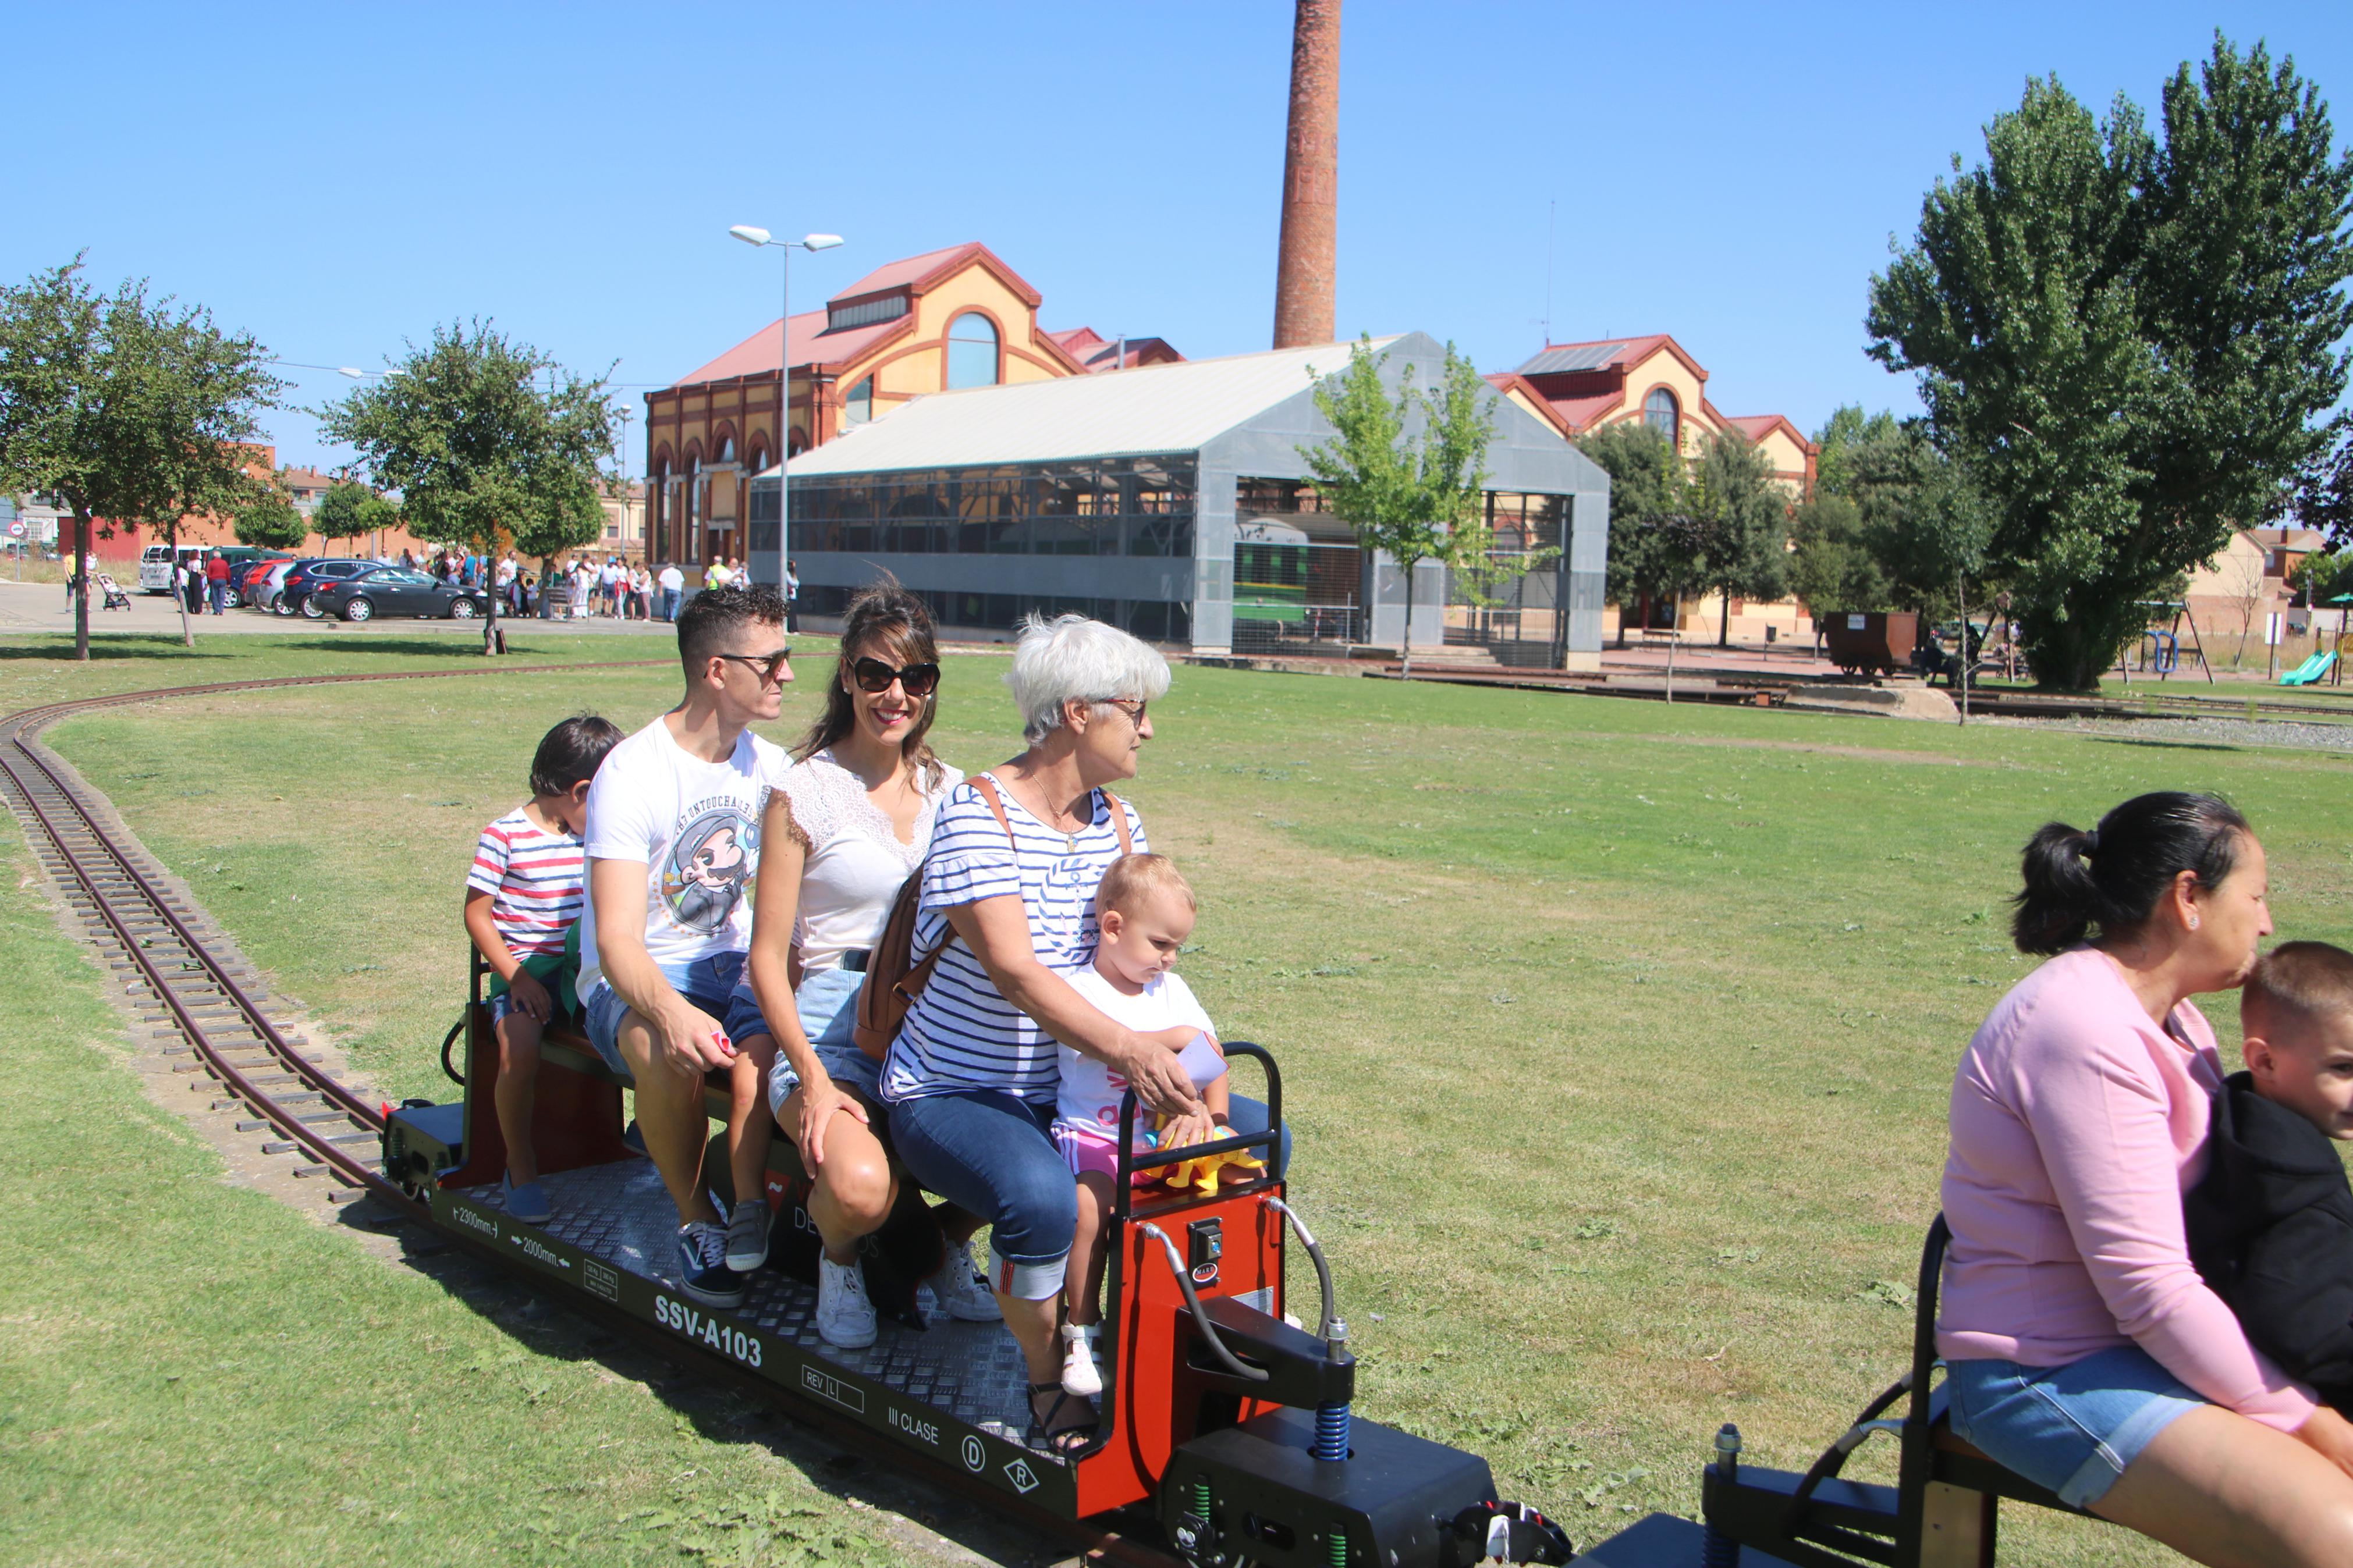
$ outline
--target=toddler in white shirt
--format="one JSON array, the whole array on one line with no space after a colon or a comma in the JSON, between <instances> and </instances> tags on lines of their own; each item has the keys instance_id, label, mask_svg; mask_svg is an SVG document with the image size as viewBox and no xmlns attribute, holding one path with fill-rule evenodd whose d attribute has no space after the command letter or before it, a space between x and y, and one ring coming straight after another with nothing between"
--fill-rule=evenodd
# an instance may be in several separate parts
<instances>
[{"instance_id":1,"label":"toddler in white shirt","mask_svg":"<svg viewBox=\"0 0 2353 1568\"><path fill-rule=\"evenodd\" d=\"M1196 896L1166 856L1146 853L1117 858L1103 874L1095 899L1099 936L1092 965L1064 975L1080 994L1108 1016L1140 1033L1150 1034L1182 1026L1199 1031L1178 1057L1200 1094L1206 1112L1172 1122L1155 1134L1148 1131L1150 1113L1138 1109L1135 1149L1184 1147L1225 1136L1229 1108L1227 1069L1209 1019L1173 966L1197 920ZM1092 1348L1101 1330L1100 1290L1105 1265L1104 1220L1114 1201L1121 1104L1128 1081L1102 1062L1062 1045L1054 1138L1077 1179L1077 1227L1067 1272L1063 1388L1092 1398L1103 1386Z\"/></svg>"}]
</instances>

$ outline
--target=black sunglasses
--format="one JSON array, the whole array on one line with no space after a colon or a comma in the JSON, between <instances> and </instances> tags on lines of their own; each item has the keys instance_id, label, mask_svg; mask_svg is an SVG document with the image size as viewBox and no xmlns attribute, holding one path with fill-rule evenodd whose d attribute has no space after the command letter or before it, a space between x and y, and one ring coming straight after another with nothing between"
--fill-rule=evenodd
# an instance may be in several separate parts
<instances>
[{"instance_id":1,"label":"black sunglasses","mask_svg":"<svg viewBox=\"0 0 2353 1568\"><path fill-rule=\"evenodd\" d=\"M712 656L722 659L743 664L759 674L765 685L776 683L789 663L790 649L785 648L769 655L751 655L723 653Z\"/></svg>"},{"instance_id":2,"label":"black sunglasses","mask_svg":"<svg viewBox=\"0 0 2353 1568\"><path fill-rule=\"evenodd\" d=\"M938 663L922 661L897 669L872 658L860 658L852 665L852 673L859 689L867 694L879 694L887 690L894 681L900 684L907 696L919 699L929 696L938 687L941 672Z\"/></svg>"}]
</instances>

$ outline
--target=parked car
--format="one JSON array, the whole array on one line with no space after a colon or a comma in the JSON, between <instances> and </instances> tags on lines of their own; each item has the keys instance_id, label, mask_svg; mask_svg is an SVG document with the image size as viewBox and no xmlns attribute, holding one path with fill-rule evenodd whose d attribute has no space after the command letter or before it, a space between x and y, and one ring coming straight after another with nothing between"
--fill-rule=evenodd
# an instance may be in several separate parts
<instances>
[{"instance_id":1,"label":"parked car","mask_svg":"<svg viewBox=\"0 0 2353 1568\"><path fill-rule=\"evenodd\" d=\"M287 577L301 562L290 560L270 563L248 583L248 602L258 610L271 613Z\"/></svg>"},{"instance_id":2,"label":"parked car","mask_svg":"<svg viewBox=\"0 0 2353 1568\"><path fill-rule=\"evenodd\" d=\"M231 563L230 602L232 606L252 606L258 603L259 585L262 578L282 563L275 559L263 558L243 563Z\"/></svg>"},{"instance_id":3,"label":"parked car","mask_svg":"<svg viewBox=\"0 0 2353 1568\"><path fill-rule=\"evenodd\" d=\"M349 579L376 568L375 562L343 558L300 561L281 584L278 597L271 607L278 616L301 615L313 619L322 618L322 610L309 601L312 590L322 584Z\"/></svg>"},{"instance_id":4,"label":"parked car","mask_svg":"<svg viewBox=\"0 0 2353 1568\"><path fill-rule=\"evenodd\" d=\"M314 605L322 615L338 615L349 622L364 622L380 615L462 619L480 616L487 612L486 592L438 582L427 573L397 567L373 567L354 577L316 584L306 595L306 608Z\"/></svg>"}]
</instances>

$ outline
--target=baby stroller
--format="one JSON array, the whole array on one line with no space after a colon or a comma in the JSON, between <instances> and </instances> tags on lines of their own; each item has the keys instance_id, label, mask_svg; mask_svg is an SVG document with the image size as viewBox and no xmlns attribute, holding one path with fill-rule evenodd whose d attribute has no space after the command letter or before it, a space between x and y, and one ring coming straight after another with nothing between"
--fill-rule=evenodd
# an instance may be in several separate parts
<instances>
[{"instance_id":1,"label":"baby stroller","mask_svg":"<svg viewBox=\"0 0 2353 1568\"><path fill-rule=\"evenodd\" d=\"M103 596L101 609L107 610L120 609L129 611L132 607L132 602L126 591L119 585L109 574L100 573L95 574L93 580L101 591Z\"/></svg>"}]
</instances>

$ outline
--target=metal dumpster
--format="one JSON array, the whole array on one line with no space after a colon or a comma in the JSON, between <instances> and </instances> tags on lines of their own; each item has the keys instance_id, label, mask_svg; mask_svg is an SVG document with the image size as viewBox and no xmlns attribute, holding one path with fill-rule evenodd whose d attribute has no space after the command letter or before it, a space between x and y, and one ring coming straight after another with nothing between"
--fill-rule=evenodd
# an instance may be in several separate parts
<instances>
[{"instance_id":1,"label":"metal dumpster","mask_svg":"<svg viewBox=\"0 0 2353 1568\"><path fill-rule=\"evenodd\" d=\"M1918 633L1918 616L1913 612L1833 612L1820 617L1827 657L1847 674L1870 673L1887 676L1908 667Z\"/></svg>"}]
</instances>

